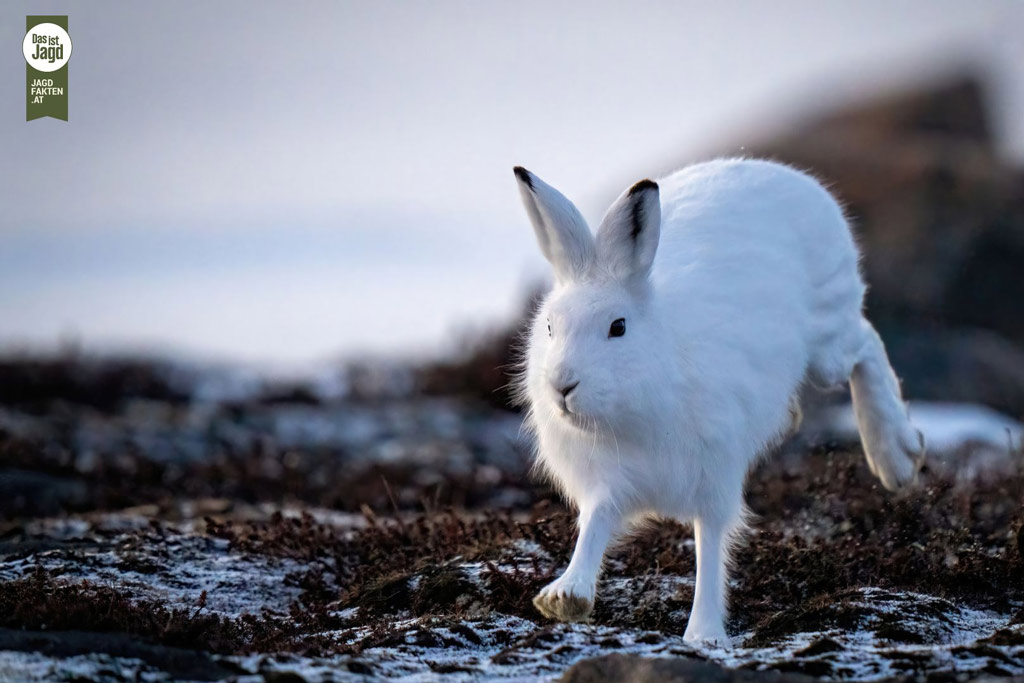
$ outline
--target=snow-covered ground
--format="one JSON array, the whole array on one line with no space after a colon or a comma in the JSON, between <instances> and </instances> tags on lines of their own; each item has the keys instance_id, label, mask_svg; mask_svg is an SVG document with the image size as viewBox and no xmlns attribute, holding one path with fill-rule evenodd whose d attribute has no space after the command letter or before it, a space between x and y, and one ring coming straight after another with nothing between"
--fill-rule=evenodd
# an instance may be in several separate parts
<instances>
[{"instance_id":1,"label":"snow-covered ground","mask_svg":"<svg viewBox=\"0 0 1024 683\"><path fill-rule=\"evenodd\" d=\"M678 605L664 620L675 627L652 629L609 624L553 624L493 609L478 599L488 594L488 571L531 571L531 565L546 571L553 559L535 542L517 541L504 548L502 558L489 562L452 560L448 568L475 588L454 612L419 614L399 608L389 617L391 634L385 642L342 654L260 653L214 656L215 661L234 670L241 681L258 681L269 671L294 673L309 681L359 679L368 674L400 681L455 680L551 680L577 661L616 652L656 657L674 656L697 657L732 667L795 670L849 680L874 680L915 671L944 670L1024 674L1024 624L1011 613L972 607L926 593L865 586L848 589L842 596L841 626L823 617L821 627L793 632L769 644L757 643L754 631L733 634L733 649L695 649L681 639L687 613L687 590L692 596L693 574L654 573L643 577L616 576L622 565L613 559L599 593L606 610L628 613L637 608L637 586L651 604ZM310 569L310 562L239 550L226 540L205 534L202 522L161 526L157 533L145 518L113 514L35 522L31 537L51 539L52 548L0 564L0 583L26 577L42 568L52 573L57 582L111 587L141 604L158 603L172 609L200 609L231 619L249 613L287 616L291 604L298 604L302 591L290 578ZM0 679L38 681L70 676L93 680L169 680L169 674L141 660L100 653L58 657L11 651L0 653ZM334 639L340 651L365 641L379 625L359 608L337 605L337 628L314 635ZM320 515L339 534L357 533L366 523L352 525L358 516ZM413 574L408 579L412 592L421 589L423 574ZM692 551L692 543L684 539L678 549Z\"/></svg>"}]
</instances>

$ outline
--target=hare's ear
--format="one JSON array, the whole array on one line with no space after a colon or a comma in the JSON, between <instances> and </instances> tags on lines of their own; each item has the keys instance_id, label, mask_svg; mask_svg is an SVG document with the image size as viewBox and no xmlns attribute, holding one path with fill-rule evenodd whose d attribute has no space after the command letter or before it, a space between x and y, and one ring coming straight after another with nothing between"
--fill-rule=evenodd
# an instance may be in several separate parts
<instances>
[{"instance_id":1,"label":"hare's ear","mask_svg":"<svg viewBox=\"0 0 1024 683\"><path fill-rule=\"evenodd\" d=\"M640 180L615 201L606 214L597 232L596 247L598 262L618 277L625 279L636 275L646 277L652 265L659 244L661 219L660 197L658 185L650 180Z\"/></svg>"},{"instance_id":2,"label":"hare's ear","mask_svg":"<svg viewBox=\"0 0 1024 683\"><path fill-rule=\"evenodd\" d=\"M562 282L578 279L590 268L594 258L594 241L588 226L578 210L566 197L525 169L517 166L514 170L524 205L534 228L542 253L552 265L557 279Z\"/></svg>"}]
</instances>

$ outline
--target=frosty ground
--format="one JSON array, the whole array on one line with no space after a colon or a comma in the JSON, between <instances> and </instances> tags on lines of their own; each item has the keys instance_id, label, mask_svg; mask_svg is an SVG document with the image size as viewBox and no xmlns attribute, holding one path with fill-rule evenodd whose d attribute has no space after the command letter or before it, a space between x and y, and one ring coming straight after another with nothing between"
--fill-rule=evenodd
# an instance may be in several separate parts
<instances>
[{"instance_id":1,"label":"frosty ground","mask_svg":"<svg viewBox=\"0 0 1024 683\"><path fill-rule=\"evenodd\" d=\"M894 497L877 486L857 448L795 445L765 461L751 474L748 499L756 517L736 559L729 626L733 650L694 649L681 640L693 593L694 561L690 530L669 522L652 523L611 554L591 624L566 625L545 621L529 601L567 563L573 537L572 515L549 489L528 477L528 448L518 415L473 398L432 395L409 377L272 384L143 364L19 363L0 368L6 386L0 411L0 628L0 680L338 680L380 677L422 681L441 677L524 680L609 675L609 653L704 661L740 672L748 670L867 680L912 677L936 680L1024 674L1024 482L1020 453L1009 444L997 467L980 467L969 445L926 470L915 490ZM970 477L958 476L957 457L971 461ZM641 667L635 660L615 660L614 667Z\"/></svg>"}]
</instances>

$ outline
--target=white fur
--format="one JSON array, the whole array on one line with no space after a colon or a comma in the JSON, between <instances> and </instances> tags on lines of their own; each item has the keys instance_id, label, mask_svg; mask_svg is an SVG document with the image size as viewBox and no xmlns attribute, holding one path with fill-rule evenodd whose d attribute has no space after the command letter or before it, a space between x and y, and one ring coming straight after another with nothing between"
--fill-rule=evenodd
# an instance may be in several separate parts
<instances>
[{"instance_id":1,"label":"white fur","mask_svg":"<svg viewBox=\"0 0 1024 683\"><path fill-rule=\"evenodd\" d=\"M534 603L547 615L563 619L587 618L606 545L641 518L657 515L694 523L697 546L697 584L685 639L725 645L725 590L730 542L744 524L743 484L750 465L787 434L800 412L794 398L804 380L831 387L851 380L869 466L891 490L915 478L924 443L911 425L880 339L861 313L865 288L858 270L858 251L839 205L815 179L781 164L756 160L719 160L688 167L654 183L642 181L612 204L594 238L580 214L565 197L522 168L515 172L541 247L556 271L556 285L539 307L529 333L522 385L538 444L538 464L580 511L579 540L567 571L539 594ZM618 318L626 319L625 336L609 337L609 325ZM579 383L564 399L559 389Z\"/></svg>"}]
</instances>

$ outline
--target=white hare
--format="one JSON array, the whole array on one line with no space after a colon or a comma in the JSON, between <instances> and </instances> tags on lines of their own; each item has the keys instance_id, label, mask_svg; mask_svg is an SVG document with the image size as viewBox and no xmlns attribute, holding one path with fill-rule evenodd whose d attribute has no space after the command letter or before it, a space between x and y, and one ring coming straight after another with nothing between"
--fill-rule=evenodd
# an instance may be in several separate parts
<instances>
[{"instance_id":1,"label":"white hare","mask_svg":"<svg viewBox=\"0 0 1024 683\"><path fill-rule=\"evenodd\" d=\"M623 193L609 209L594 236L572 202L522 167L514 171L542 252L554 268L555 286L540 306L530 330L521 389L529 403L529 423L538 441L538 465L579 510L579 537L567 571L538 594L533 603L546 616L569 622L589 617L607 544L644 517L661 516L694 523L696 544L697 584L685 640L724 646L729 644L724 627L727 573L731 541L744 524L743 481L752 463L799 425L797 394L805 381L827 387L850 381L856 415L869 467L890 490L913 480L924 454L923 437L910 424L900 388L877 333L861 313L865 287L858 271L858 252L840 206L816 180L786 166L767 161L731 159L692 165L657 182L642 180Z\"/></svg>"}]
</instances>

